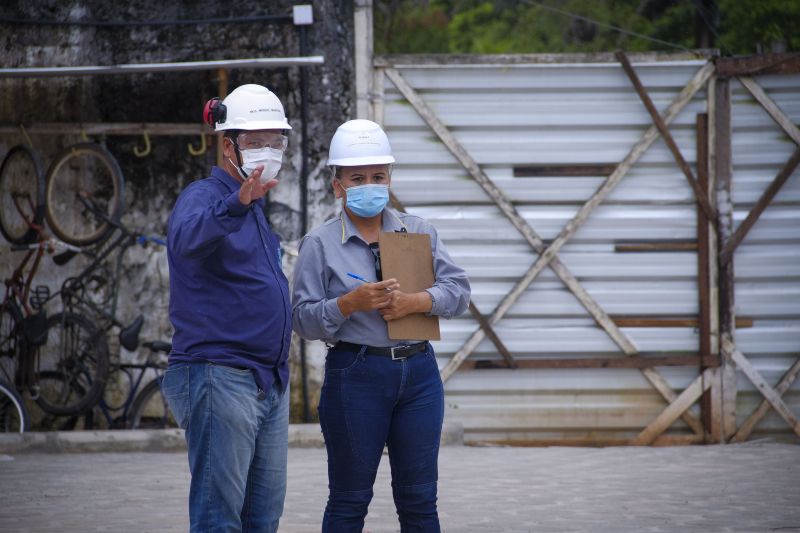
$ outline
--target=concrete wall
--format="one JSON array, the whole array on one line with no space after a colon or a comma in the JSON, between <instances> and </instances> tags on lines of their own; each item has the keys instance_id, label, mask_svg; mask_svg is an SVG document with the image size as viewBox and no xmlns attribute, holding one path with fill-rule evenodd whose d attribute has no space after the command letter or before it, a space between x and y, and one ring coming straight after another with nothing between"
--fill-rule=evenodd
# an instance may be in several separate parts
<instances>
[{"instance_id":1,"label":"concrete wall","mask_svg":"<svg viewBox=\"0 0 800 533\"><path fill-rule=\"evenodd\" d=\"M0 23L0 63L5 67L67 66L300 56L298 31L291 23L251 22L230 24L109 27L20 24ZM200 122L203 103L217 93L217 74L213 71L60 78L0 79L0 124L9 125L49 122ZM352 4L341 0L314 1L315 23L308 28L308 55L324 55L325 65L308 68L309 143L308 224L312 228L332 215L334 199L323 170L328 141L338 124L354 115L352 77ZM131 152L143 139L130 136L91 136L91 140L105 144L118 160L126 179L124 224L155 234L165 234L167 218L178 194L189 182L206 177L215 161L215 146L203 156L190 156L186 147L189 142L197 144L198 138L152 136L152 154L139 159ZM163 2L148 0L120 3L97 1L66 0L59 2L12 2L4 6L4 17L38 21L132 21L194 19L291 14L293 2L244 0L234 3L201 1ZM289 248L301 237L299 173L301 168L300 73L295 67L229 71L229 89L245 83L259 83L270 87L282 99L293 128L279 187L272 193L268 217ZM170 339L171 327L168 318L168 273L165 250L153 245L128 252L119 313L122 322L132 320L140 311L147 317L142 339ZM31 142L47 166L60 149L81 139L76 135L34 135ZM37 282L55 288L80 266L80 261L60 269L47 260ZM6 277L21 256L4 252L0 258L0 274ZM4 155L10 147L24 141L23 134L0 135L0 154ZM312 389L319 388L320 370L311 368ZM298 343L293 343L292 362L296 368ZM298 399L302 387L295 378L294 395ZM123 360L136 359L136 354L122 353ZM288 257L284 267L291 271L292 258ZM49 311L58 312L57 302Z\"/></svg>"}]
</instances>

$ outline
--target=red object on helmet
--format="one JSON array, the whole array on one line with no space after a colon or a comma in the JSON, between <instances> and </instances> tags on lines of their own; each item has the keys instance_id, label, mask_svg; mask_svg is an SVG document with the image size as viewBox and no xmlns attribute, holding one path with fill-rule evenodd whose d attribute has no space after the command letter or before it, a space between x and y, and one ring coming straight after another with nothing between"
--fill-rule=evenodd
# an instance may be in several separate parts
<instances>
[{"instance_id":1,"label":"red object on helmet","mask_svg":"<svg viewBox=\"0 0 800 533\"><path fill-rule=\"evenodd\" d=\"M213 128L216 123L223 122L225 121L227 113L226 106L222 103L218 97L214 97L205 104L203 112L203 118L204 122Z\"/></svg>"}]
</instances>

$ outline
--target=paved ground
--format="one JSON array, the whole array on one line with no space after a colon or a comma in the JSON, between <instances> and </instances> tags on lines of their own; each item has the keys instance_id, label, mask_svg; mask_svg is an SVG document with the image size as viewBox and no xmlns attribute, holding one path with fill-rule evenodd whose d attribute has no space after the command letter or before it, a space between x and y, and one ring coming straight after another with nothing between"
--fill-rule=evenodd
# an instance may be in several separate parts
<instances>
[{"instance_id":1,"label":"paved ground","mask_svg":"<svg viewBox=\"0 0 800 533\"><path fill-rule=\"evenodd\" d=\"M440 513L444 532L653 532L800 531L800 447L761 441L742 445L659 448L488 448L453 446L444 447L441 454ZM99 531L130 532L175 532L187 530L186 503L189 476L184 453L96 453L88 454L24 454L0 457L0 531L48 533ZM317 532L326 495L325 455L323 450L291 448L290 453L288 497L281 532ZM366 530L374 533L398 531L389 489L388 461L384 458Z\"/></svg>"}]
</instances>

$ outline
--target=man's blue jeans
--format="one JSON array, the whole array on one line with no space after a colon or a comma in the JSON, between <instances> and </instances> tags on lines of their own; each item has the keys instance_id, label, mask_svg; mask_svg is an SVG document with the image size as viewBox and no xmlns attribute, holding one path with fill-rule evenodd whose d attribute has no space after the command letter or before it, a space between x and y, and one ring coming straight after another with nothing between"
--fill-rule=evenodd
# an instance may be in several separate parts
<instances>
[{"instance_id":1,"label":"man's blue jeans","mask_svg":"<svg viewBox=\"0 0 800 533\"><path fill-rule=\"evenodd\" d=\"M432 348L428 345L426 351L402 360L348 351L334 347L327 353L325 377L319 405L319 414L328 454L329 496L323 519L322 532L362 532L384 446L388 445L394 499L402 532L440 532L437 508L438 455L444 408L443 386Z\"/></svg>"},{"instance_id":2,"label":"man's blue jeans","mask_svg":"<svg viewBox=\"0 0 800 533\"><path fill-rule=\"evenodd\" d=\"M179 363L168 367L162 382L162 390L176 420L186 432L191 480L189 502L191 532L221 531L276 532L283 509L286 487L289 405L289 393L275 387L266 393L258 388L251 371L204 363Z\"/></svg>"}]
</instances>

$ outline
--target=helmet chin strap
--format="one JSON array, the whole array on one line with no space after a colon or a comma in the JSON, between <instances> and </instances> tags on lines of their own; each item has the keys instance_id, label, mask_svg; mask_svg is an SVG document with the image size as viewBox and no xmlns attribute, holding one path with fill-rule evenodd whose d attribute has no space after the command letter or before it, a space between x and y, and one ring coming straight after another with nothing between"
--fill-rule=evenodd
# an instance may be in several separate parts
<instances>
[{"instance_id":1,"label":"helmet chin strap","mask_svg":"<svg viewBox=\"0 0 800 533\"><path fill-rule=\"evenodd\" d=\"M234 147L235 152L238 164L234 163L229 157L229 160L237 169L241 177L245 180L249 177L244 170L242 165L243 165L240 148L239 149L238 143L235 138L230 138L231 142Z\"/></svg>"}]
</instances>

